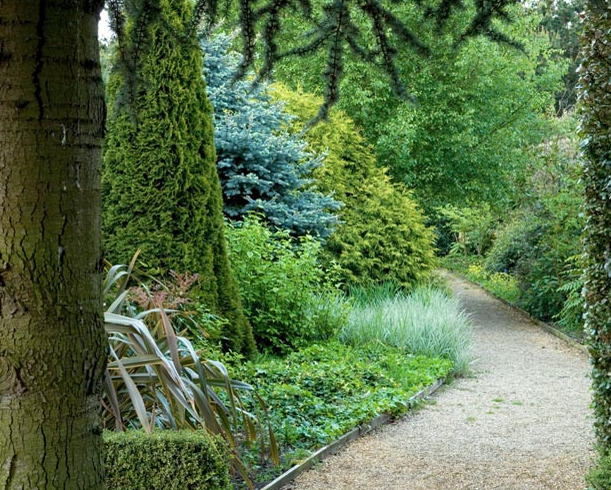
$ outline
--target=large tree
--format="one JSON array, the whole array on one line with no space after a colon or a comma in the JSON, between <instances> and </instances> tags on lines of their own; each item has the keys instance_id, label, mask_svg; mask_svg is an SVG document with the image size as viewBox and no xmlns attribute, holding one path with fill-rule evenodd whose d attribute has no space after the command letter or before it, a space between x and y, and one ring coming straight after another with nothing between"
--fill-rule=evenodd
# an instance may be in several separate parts
<instances>
[{"instance_id":1,"label":"large tree","mask_svg":"<svg viewBox=\"0 0 611 490\"><path fill-rule=\"evenodd\" d=\"M582 128L585 138L583 146L585 159L583 178L585 187L586 243L587 268L585 272L586 330L589 336L589 348L593 367L592 376L594 391L594 402L595 428L602 450L608 454L611 450L611 383L609 378L611 371L611 92L610 88L611 72L611 3L607 0L589 0L587 4L582 42L582 53L583 59L579 84L582 119Z\"/></svg>"},{"instance_id":2,"label":"large tree","mask_svg":"<svg viewBox=\"0 0 611 490\"><path fill-rule=\"evenodd\" d=\"M0 358L0 489L101 488L102 463L100 453L99 394L107 350L103 327L100 282L100 152L104 113L104 105L97 36L97 26L102 0L8 0L0 2L0 146Z\"/></svg>"}]
</instances>

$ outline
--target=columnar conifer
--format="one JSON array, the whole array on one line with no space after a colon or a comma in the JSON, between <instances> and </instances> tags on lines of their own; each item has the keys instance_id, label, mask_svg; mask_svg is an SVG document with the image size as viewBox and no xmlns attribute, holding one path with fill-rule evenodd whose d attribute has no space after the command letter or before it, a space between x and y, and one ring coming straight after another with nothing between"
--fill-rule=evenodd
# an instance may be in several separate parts
<instances>
[{"instance_id":1,"label":"columnar conifer","mask_svg":"<svg viewBox=\"0 0 611 490\"><path fill-rule=\"evenodd\" d=\"M229 319L230 325L224 335L226 348L248 352L254 349L250 328L242 312L238 290L228 263L224 238L221 189L216 171L211 108L202 76L202 53L191 25L193 6L188 0L161 0L155 8L145 1L133 2L119 40L116 67L109 84L110 114L104 160L103 183L104 208L103 233L107 256L113 261L128 261L136 249L140 248L142 260L149 271L162 275L171 271L200 274L198 285L199 299L215 312Z\"/></svg>"}]
</instances>

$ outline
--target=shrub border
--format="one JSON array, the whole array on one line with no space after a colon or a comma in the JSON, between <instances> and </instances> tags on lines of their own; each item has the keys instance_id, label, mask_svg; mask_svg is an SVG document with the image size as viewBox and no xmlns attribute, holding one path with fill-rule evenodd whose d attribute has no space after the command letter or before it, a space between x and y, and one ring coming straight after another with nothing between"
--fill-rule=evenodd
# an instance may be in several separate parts
<instances>
[{"instance_id":1,"label":"shrub border","mask_svg":"<svg viewBox=\"0 0 611 490\"><path fill-rule=\"evenodd\" d=\"M264 486L261 490L278 490L287 484L291 482L301 474L308 470L317 463L325 459L330 455L336 453L342 448L352 441L369 433L379 427L387 424L394 419L390 414L384 413L359 426L335 440L335 441L316 451L302 462L294 466L272 481ZM446 381L446 378L438 380L433 384L423 389L408 399L405 403L409 411L418 402L431 395L439 389Z\"/></svg>"},{"instance_id":2,"label":"shrub border","mask_svg":"<svg viewBox=\"0 0 611 490\"><path fill-rule=\"evenodd\" d=\"M510 302L484 287L480 284L471 280L463 274L454 270L442 269L446 274L454 276L472 285L477 287L493 298L498 300L514 311L526 317L533 323L545 331L553 335L562 340L571 346L589 355L589 351L587 347L551 325L540 320L518 306Z\"/></svg>"}]
</instances>

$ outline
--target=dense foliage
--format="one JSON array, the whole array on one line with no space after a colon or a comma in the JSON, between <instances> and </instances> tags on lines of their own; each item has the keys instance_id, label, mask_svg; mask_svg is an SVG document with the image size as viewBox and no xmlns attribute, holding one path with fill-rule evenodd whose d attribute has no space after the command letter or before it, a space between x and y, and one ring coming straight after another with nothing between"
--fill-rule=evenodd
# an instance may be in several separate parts
<instances>
[{"instance_id":1,"label":"dense foliage","mask_svg":"<svg viewBox=\"0 0 611 490\"><path fill-rule=\"evenodd\" d=\"M603 455L599 460L595 466L591 468L589 472L586 476L586 482L588 485L588 490L608 490L611 486L611 455Z\"/></svg>"},{"instance_id":2,"label":"dense foliage","mask_svg":"<svg viewBox=\"0 0 611 490\"><path fill-rule=\"evenodd\" d=\"M567 299L568 293L565 286L573 280L574 257L580 255L583 223L581 216L583 200L579 174L580 169L577 156L577 142L574 134L575 121L567 119L555 138L538 147L539 159L536 165L524 174L524 193L520 204L508 217L496 232L496 240L486 259L486 267L491 272L508 272L518 279L521 291L520 303L527 311L544 320L556 319ZM581 322L571 328L577 332L582 327Z\"/></svg>"},{"instance_id":3,"label":"dense foliage","mask_svg":"<svg viewBox=\"0 0 611 490\"><path fill-rule=\"evenodd\" d=\"M149 434L156 429L185 430L205 429L208 433L221 436L226 442L232 453L231 466L245 475L245 468L237 456L239 446L257 441L264 455L269 448L272 459L277 458L273 433L269 433L264 421L242 409L245 400L259 400L254 406L261 414L264 407L249 385L229 377L222 363L203 358L204 351L197 348L185 334L193 338L193 330L197 329L202 336L209 336L202 324L193 324L193 320L199 318L189 311L189 303L184 294L190 282L188 278L177 277L178 286L167 287L159 282L154 290L141 283L130 287L131 271L123 266L110 267L103 285L108 307L104 315L106 332L109 336L109 359L105 380L102 419L104 427L111 430L142 429Z\"/></svg>"},{"instance_id":4,"label":"dense foliage","mask_svg":"<svg viewBox=\"0 0 611 490\"><path fill-rule=\"evenodd\" d=\"M248 212L256 211L275 227L288 230L295 236L309 235L321 238L329 237L338 220L333 213L341 205L329 195L324 195L317 191L310 173L321 164L321 158L307 152L305 141L288 132L287 127L293 118L283 111L282 104L273 101L268 94L268 84L261 83L255 87L249 81L234 81L240 59L239 55L230 51L232 37L218 34L203 41L204 69L209 97L214 107L215 144L217 153L217 165L223 191L225 215L232 219L243 219Z\"/></svg>"},{"instance_id":5,"label":"dense foliage","mask_svg":"<svg viewBox=\"0 0 611 490\"><path fill-rule=\"evenodd\" d=\"M411 26L418 38L427 47L428 55L424 57L414 52L401 52L395 59L401 77L417 101L402 101L393 96L391 87L362 60L346 64L341 82L342 96L338 104L362 129L364 138L374 147L378 163L388 168L393 180L406 183L430 216L437 206L451 203L462 207L482 200L494 203L511 198L511 178L530 160L529 145L540 143L546 123L545 111L553 107L554 94L559 89L564 63L555 57L546 34L538 28L541 17L517 7L508 11L512 25L498 29L522 45L522 50L481 37L466 40L461 37L472 13L469 9L454 12L442 29L420 9L401 1L396 8L401 18ZM293 89L301 85L308 91L321 90L316 78L326 63L322 57L283 62L277 71L277 77ZM302 26L296 20L293 26L298 33Z\"/></svg>"},{"instance_id":6,"label":"dense foliage","mask_svg":"<svg viewBox=\"0 0 611 490\"><path fill-rule=\"evenodd\" d=\"M444 213L450 217L450 228L463 231L455 235L457 241L450 251L449 266L460 270L506 299L513 301L533 315L545 321L555 321L571 335L580 336L583 328L582 310L579 297L581 286L579 275L582 228L583 187L579 179L580 167L575 119L568 116L553 122L555 135L549 136L545 142L534 148L531 162L514 181L515 203L501 214L480 206Z\"/></svg>"},{"instance_id":7,"label":"dense foliage","mask_svg":"<svg viewBox=\"0 0 611 490\"><path fill-rule=\"evenodd\" d=\"M273 231L267 228L257 218L249 217L242 223L231 226L228 233L229 254L239 284L243 292L244 307L252 326L259 349L285 352L315 340L320 340L332 337L345 320L346 313L344 301L321 266L319 255L321 244L307 236L295 242L286 231Z\"/></svg>"},{"instance_id":8,"label":"dense foliage","mask_svg":"<svg viewBox=\"0 0 611 490\"><path fill-rule=\"evenodd\" d=\"M585 238L586 265L584 291L586 306L586 329L592 365L592 376L594 391L593 405L596 431L603 452L611 452L611 384L608 379L611 368L611 282L611 201L609 192L611 187L611 92L608 87L611 76L611 15L607 2L588 0L584 24L584 34L581 42L583 59L580 69L580 101L581 107L584 160L585 212L586 217Z\"/></svg>"},{"instance_id":9,"label":"dense foliage","mask_svg":"<svg viewBox=\"0 0 611 490\"><path fill-rule=\"evenodd\" d=\"M112 490L225 490L231 488L229 479L228 452L222 440L217 437L213 437L202 431L156 431L150 434L139 430L125 432L104 432L105 460L105 488Z\"/></svg>"},{"instance_id":10,"label":"dense foliage","mask_svg":"<svg viewBox=\"0 0 611 490\"><path fill-rule=\"evenodd\" d=\"M450 362L446 360L406 355L404 351L380 345L354 348L333 341L311 346L282 358L267 358L237 366L234 375L250 382L268 403L269 415L276 433L282 456L282 466L290 467L312 451L330 442L350 430L382 413L401 414L407 410L406 401L421 389L448 375L451 368Z\"/></svg>"},{"instance_id":11,"label":"dense foliage","mask_svg":"<svg viewBox=\"0 0 611 490\"><path fill-rule=\"evenodd\" d=\"M230 270L225 248L221 190L217 174L210 105L202 75L202 52L189 28L192 14L190 1L165 1L151 12L144 2L137 2L129 12L129 21L119 40L114 70L109 83L110 109L103 172L103 233L107 256L114 262L126 263L137 249L142 249L143 266L152 272L166 274L172 271L199 273L198 298L211 309L229 320L224 333L225 348L251 353L255 350L250 327L242 312L238 290Z\"/></svg>"},{"instance_id":12,"label":"dense foliage","mask_svg":"<svg viewBox=\"0 0 611 490\"><path fill-rule=\"evenodd\" d=\"M327 240L325 248L328 261L332 261L339 266L342 279L346 284L374 283L393 280L406 286L411 286L425 279L434 265L433 234L424 224L424 217L410 194L400 185L392 184L386 172L377 166L372 150L366 143L351 120L343 112L333 112L329 122L320 124L310 129L305 136L314 151L326 152L324 164L313 172L323 192L333 192L335 197L345 204L339 213L341 223L334 234ZM276 86L277 97L287 101L287 109L298 116L302 125L314 116L321 102L320 98Z\"/></svg>"}]
</instances>

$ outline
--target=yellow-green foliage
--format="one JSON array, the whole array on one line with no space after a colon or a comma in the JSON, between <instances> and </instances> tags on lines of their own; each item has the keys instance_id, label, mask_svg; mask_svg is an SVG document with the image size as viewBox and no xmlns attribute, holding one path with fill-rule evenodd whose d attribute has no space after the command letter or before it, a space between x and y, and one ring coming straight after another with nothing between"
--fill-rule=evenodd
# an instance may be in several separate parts
<instances>
[{"instance_id":1,"label":"yellow-green foliage","mask_svg":"<svg viewBox=\"0 0 611 490\"><path fill-rule=\"evenodd\" d=\"M111 432L104 433L105 459L105 487L110 490L169 490L174 489L221 490L230 489L228 464L229 456L227 448L220 437L213 437L202 431L185 431L161 430L149 434L143 431Z\"/></svg>"},{"instance_id":2,"label":"yellow-green foliage","mask_svg":"<svg viewBox=\"0 0 611 490\"><path fill-rule=\"evenodd\" d=\"M340 213L340 219L344 222L326 242L327 258L338 263L348 284L356 284L394 280L404 285L409 286L425 279L434 265L433 232L424 225L424 216L406 189L391 182L386 170L376 166L374 153L357 130L353 121L340 111L333 111L329 122L320 123L309 130L305 136L313 151L327 154L323 165L313 172L322 193L334 192L334 197L345 204ZM293 92L278 84L274 89L278 98L287 101L287 111L299 117L298 127L315 116L322 101L317 96Z\"/></svg>"},{"instance_id":3,"label":"yellow-green foliage","mask_svg":"<svg viewBox=\"0 0 611 490\"><path fill-rule=\"evenodd\" d=\"M163 276L172 271L198 273L200 278L193 294L211 310L229 320L223 331L223 348L248 353L255 351L252 333L241 307L239 292L228 263L224 233L221 189L216 169L216 158L213 138L212 111L202 74L202 52L195 35L187 40L193 5L187 0L163 0L149 16L146 2L138 0L128 12L128 26L116 57L109 83L109 113L102 180L103 210L103 236L106 255L113 262L127 263L137 249L141 249L142 266L147 272ZM123 60L132 58L137 61L132 70Z\"/></svg>"}]
</instances>

